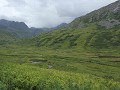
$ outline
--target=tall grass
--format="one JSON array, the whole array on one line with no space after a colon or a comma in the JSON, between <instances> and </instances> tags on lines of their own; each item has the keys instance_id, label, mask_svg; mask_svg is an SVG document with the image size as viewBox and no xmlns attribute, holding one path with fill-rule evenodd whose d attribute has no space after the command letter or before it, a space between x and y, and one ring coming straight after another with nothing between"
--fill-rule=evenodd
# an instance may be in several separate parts
<instances>
[{"instance_id":1,"label":"tall grass","mask_svg":"<svg viewBox=\"0 0 120 90\"><path fill-rule=\"evenodd\" d=\"M120 83L111 80L107 80L90 75L85 74L81 74L69 72L60 71L52 69L46 69L40 68L33 66L31 66L27 64L22 64L22 65L14 63L0 63L0 89L3 90L120 90Z\"/></svg>"}]
</instances>

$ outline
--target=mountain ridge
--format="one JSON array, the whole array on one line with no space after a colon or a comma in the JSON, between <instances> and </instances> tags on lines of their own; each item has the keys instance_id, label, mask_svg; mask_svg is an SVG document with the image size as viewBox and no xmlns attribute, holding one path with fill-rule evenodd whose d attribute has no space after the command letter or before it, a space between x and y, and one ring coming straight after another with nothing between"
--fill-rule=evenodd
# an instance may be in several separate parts
<instances>
[{"instance_id":1,"label":"mountain ridge","mask_svg":"<svg viewBox=\"0 0 120 90\"><path fill-rule=\"evenodd\" d=\"M120 0L117 1L113 3L103 7L97 10L91 12L83 16L77 18L71 22L69 26L73 28L78 28L76 27L80 28L78 27L83 27L87 24L85 23L89 23L98 22L104 20L110 20L114 19L112 20L120 19L120 13L119 15L120 11Z\"/></svg>"},{"instance_id":2,"label":"mountain ridge","mask_svg":"<svg viewBox=\"0 0 120 90\"><path fill-rule=\"evenodd\" d=\"M16 34L16 37L19 38L24 38L31 37L40 33L41 32L43 32L49 30L48 28L44 29L46 28L29 28L24 22L12 21L7 20L3 19L1 19L0 22L0 29L4 29L7 33L8 32L12 34Z\"/></svg>"},{"instance_id":3,"label":"mountain ridge","mask_svg":"<svg viewBox=\"0 0 120 90\"><path fill-rule=\"evenodd\" d=\"M68 24L66 23L62 23L59 25L55 27L51 28L42 28L28 27L24 22L12 21L7 20L3 19L1 19L0 22L0 29L4 28L4 30L6 30L8 32L12 33L12 34L17 32L21 33L19 32L25 33L27 33L23 35L21 34L16 33L19 34L16 36L20 37L21 37L21 36L25 38L26 37L31 37L37 35L42 32L46 32L52 30L62 27L64 27Z\"/></svg>"}]
</instances>

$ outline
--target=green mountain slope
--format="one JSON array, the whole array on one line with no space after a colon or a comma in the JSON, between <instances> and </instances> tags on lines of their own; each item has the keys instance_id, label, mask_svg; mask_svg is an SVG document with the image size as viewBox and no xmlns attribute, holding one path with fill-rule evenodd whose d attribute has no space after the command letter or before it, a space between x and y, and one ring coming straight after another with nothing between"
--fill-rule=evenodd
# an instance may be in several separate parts
<instances>
[{"instance_id":1,"label":"green mountain slope","mask_svg":"<svg viewBox=\"0 0 120 90\"><path fill-rule=\"evenodd\" d=\"M36 46L50 46L54 47L52 46L61 47L72 47L76 46L80 45L79 46L83 45L84 41L87 37L89 35L85 36L83 35L87 33L88 32L92 32L88 29L91 28L95 28L93 25L92 27L84 28L84 30L82 29L75 29L77 30L63 28L58 30L56 30L49 32L41 34L38 36L34 38L33 37L33 41L34 41ZM83 39L80 39L81 38Z\"/></svg>"},{"instance_id":2,"label":"green mountain slope","mask_svg":"<svg viewBox=\"0 0 120 90\"><path fill-rule=\"evenodd\" d=\"M119 26L118 28L114 28L107 30L109 29L101 28L99 27L94 24L90 24L90 25L84 28L78 29L65 29L67 28L57 30L50 32L41 34L38 36L34 38L33 37L33 41L36 46L46 46L58 48L82 48L80 47L84 48L89 47L100 48L104 48L115 47L120 45L120 30Z\"/></svg>"},{"instance_id":3,"label":"green mountain slope","mask_svg":"<svg viewBox=\"0 0 120 90\"><path fill-rule=\"evenodd\" d=\"M120 46L120 20L119 22L120 14L120 2L118 1L116 2L111 4L98 10L92 12L84 16L80 17L76 19L67 26L68 27L59 28L56 30L49 32L40 34L40 35L33 38L32 40L32 44L36 46L43 46L57 48L98 48L96 49L103 48L109 48L116 47Z\"/></svg>"},{"instance_id":4,"label":"green mountain slope","mask_svg":"<svg viewBox=\"0 0 120 90\"><path fill-rule=\"evenodd\" d=\"M0 31L0 45L4 45L9 43L13 41L14 39L15 41L16 36L8 32L4 29L1 28Z\"/></svg>"}]
</instances>

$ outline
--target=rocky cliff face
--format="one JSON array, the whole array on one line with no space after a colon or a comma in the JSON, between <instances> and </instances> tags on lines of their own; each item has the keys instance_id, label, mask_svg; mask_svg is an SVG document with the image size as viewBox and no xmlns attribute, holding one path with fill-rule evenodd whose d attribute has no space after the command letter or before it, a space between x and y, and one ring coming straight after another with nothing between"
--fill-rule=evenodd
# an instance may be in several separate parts
<instances>
[{"instance_id":1,"label":"rocky cliff face","mask_svg":"<svg viewBox=\"0 0 120 90\"><path fill-rule=\"evenodd\" d=\"M77 18L71 23L70 24L71 27L74 28L81 28L82 25L82 27L85 26L85 24L91 23L95 23L95 22L99 25L103 26L109 29L110 28L114 27L115 25L119 25L120 23L120 0L117 1L107 6L103 7L88 14L84 16Z\"/></svg>"}]
</instances>

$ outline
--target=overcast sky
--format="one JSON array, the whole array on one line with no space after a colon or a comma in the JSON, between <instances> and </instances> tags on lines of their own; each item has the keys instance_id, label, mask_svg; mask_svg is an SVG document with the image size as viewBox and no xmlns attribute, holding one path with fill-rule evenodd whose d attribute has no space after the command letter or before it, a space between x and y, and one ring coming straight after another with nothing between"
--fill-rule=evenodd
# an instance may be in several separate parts
<instances>
[{"instance_id":1,"label":"overcast sky","mask_svg":"<svg viewBox=\"0 0 120 90\"><path fill-rule=\"evenodd\" d=\"M30 27L53 27L59 24L64 22L68 23L70 22L77 17L84 15L89 12L111 3L116 1L118 0L0 0L0 19L4 19L18 21L24 22Z\"/></svg>"}]
</instances>

